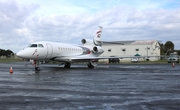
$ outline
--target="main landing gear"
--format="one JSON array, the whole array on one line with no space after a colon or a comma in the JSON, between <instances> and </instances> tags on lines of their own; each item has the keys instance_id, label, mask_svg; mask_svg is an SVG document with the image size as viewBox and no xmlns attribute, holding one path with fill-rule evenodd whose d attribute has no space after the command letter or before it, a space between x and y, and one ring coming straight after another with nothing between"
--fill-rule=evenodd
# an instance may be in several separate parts
<instances>
[{"instance_id":1,"label":"main landing gear","mask_svg":"<svg viewBox=\"0 0 180 110\"><path fill-rule=\"evenodd\" d=\"M89 68L93 69L97 64L93 62L90 60L89 61L87 64L88 68Z\"/></svg>"},{"instance_id":2,"label":"main landing gear","mask_svg":"<svg viewBox=\"0 0 180 110\"><path fill-rule=\"evenodd\" d=\"M92 68L90 69L96 68L94 67L98 65L94 62L90 60L87 62L87 64L88 68ZM70 68L71 67L71 63L67 62L64 63L64 68Z\"/></svg>"},{"instance_id":3,"label":"main landing gear","mask_svg":"<svg viewBox=\"0 0 180 110\"><path fill-rule=\"evenodd\" d=\"M70 68L71 67L71 63L66 62L64 65L64 68Z\"/></svg>"}]
</instances>

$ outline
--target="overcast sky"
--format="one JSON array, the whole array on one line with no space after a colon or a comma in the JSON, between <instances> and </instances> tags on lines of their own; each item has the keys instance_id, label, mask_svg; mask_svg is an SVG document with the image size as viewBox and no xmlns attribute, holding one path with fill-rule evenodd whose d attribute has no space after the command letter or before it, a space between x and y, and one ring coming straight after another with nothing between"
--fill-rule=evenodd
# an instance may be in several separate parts
<instances>
[{"instance_id":1,"label":"overcast sky","mask_svg":"<svg viewBox=\"0 0 180 110\"><path fill-rule=\"evenodd\" d=\"M180 49L180 0L88 0L90 1L82 0L0 0L0 48L5 49L9 49L16 53L20 50L28 46L32 42L41 40L50 41L55 41L71 43L76 44L80 44L81 39L84 38L92 39L97 31L99 25L103 27L102 40L108 41L133 40L157 40L163 43L167 41L172 41L175 45L175 49Z\"/></svg>"}]
</instances>

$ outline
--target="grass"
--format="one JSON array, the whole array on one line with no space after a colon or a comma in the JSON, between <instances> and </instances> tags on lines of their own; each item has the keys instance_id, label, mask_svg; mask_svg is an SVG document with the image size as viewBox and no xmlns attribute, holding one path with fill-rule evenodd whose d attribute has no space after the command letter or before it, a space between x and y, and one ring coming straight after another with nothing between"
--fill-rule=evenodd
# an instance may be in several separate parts
<instances>
[{"instance_id":1,"label":"grass","mask_svg":"<svg viewBox=\"0 0 180 110\"><path fill-rule=\"evenodd\" d=\"M160 60L158 61L142 61L135 63L133 63L129 61L120 61L119 65L120 64L168 64L167 61L168 60ZM102 62L97 62L100 63L104 63ZM110 64L112 64L111 62Z\"/></svg>"},{"instance_id":2,"label":"grass","mask_svg":"<svg viewBox=\"0 0 180 110\"><path fill-rule=\"evenodd\" d=\"M0 63L4 63L13 62L21 62L23 60L19 59L15 59L7 58L2 58L4 59L0 59Z\"/></svg>"},{"instance_id":3,"label":"grass","mask_svg":"<svg viewBox=\"0 0 180 110\"><path fill-rule=\"evenodd\" d=\"M164 64L168 62L165 60L159 60L157 61L143 61L137 62L140 64ZM131 63L131 62L130 61L130 63Z\"/></svg>"}]
</instances>

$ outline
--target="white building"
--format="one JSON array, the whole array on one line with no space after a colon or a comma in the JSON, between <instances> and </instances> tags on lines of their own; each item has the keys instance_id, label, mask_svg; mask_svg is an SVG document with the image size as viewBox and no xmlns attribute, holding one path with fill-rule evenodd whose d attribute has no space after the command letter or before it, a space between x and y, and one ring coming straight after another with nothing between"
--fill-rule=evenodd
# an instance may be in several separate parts
<instances>
[{"instance_id":1,"label":"white building","mask_svg":"<svg viewBox=\"0 0 180 110\"><path fill-rule=\"evenodd\" d=\"M135 41L116 41L111 44L106 44L108 45L104 44L102 47L104 48L104 52L101 56L130 56L134 57L132 56L144 56L144 58L139 58L140 61L143 61L147 59L147 55L148 56L160 56L160 48L159 48L160 46L157 40L139 40ZM159 57L152 57L148 58L151 61L156 61L160 59ZM124 58L119 60L123 61L129 61L132 59L130 58Z\"/></svg>"}]
</instances>

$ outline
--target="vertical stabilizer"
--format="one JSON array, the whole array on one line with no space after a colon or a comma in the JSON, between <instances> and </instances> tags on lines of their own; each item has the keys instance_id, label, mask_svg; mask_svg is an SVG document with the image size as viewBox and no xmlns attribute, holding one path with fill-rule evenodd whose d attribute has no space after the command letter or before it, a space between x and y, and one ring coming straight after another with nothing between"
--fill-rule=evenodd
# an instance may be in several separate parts
<instances>
[{"instance_id":1,"label":"vertical stabilizer","mask_svg":"<svg viewBox=\"0 0 180 110\"><path fill-rule=\"evenodd\" d=\"M99 45L100 46L101 45L101 41L99 40L101 40L101 36L103 27L102 26L98 26L99 28L99 30L97 31L95 36L93 40L95 45Z\"/></svg>"}]
</instances>

